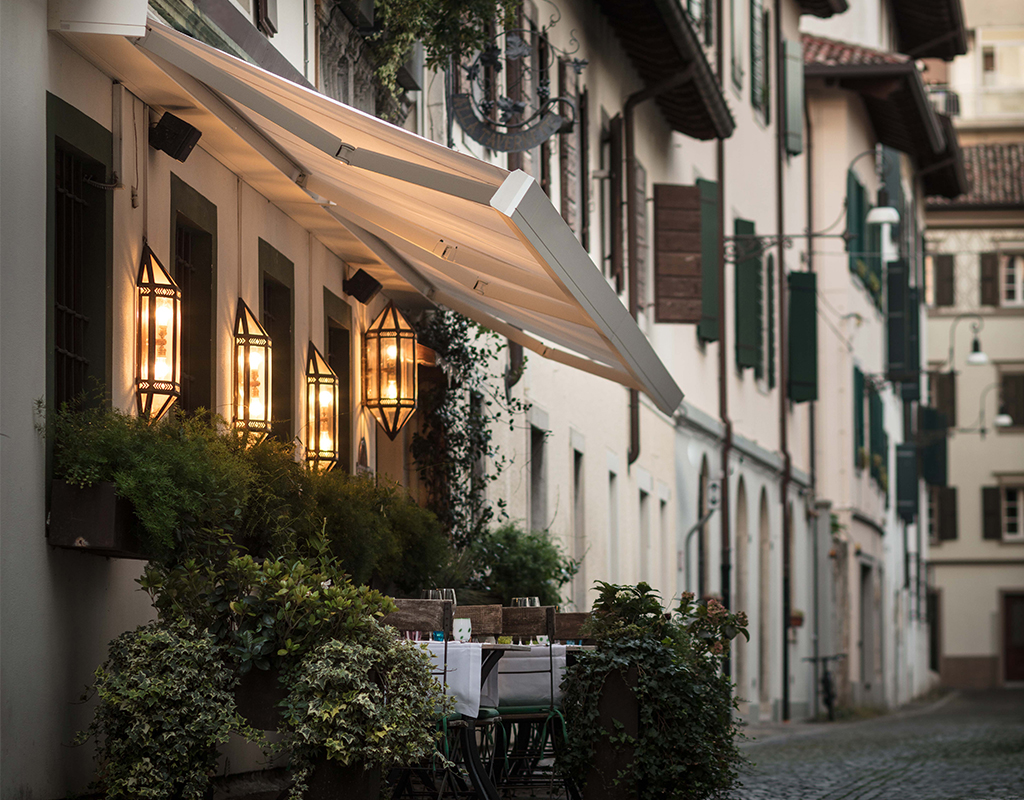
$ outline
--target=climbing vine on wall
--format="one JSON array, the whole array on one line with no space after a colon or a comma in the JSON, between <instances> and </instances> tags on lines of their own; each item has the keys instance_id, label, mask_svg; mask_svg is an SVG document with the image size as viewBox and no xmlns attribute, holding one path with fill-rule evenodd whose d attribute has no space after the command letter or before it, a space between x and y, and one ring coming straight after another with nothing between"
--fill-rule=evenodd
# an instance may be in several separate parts
<instances>
[{"instance_id":1,"label":"climbing vine on wall","mask_svg":"<svg viewBox=\"0 0 1024 800\"><path fill-rule=\"evenodd\" d=\"M419 341L436 352L440 369L434 380L424 381L421 387L419 407L420 429L413 435L411 450L427 493L428 504L448 531L454 546L461 548L476 542L496 516L506 518L504 499L491 504L487 499L487 486L498 478L508 461L492 438L495 426L505 424L514 429L516 417L528 409L526 402L507 396L496 366L508 344L503 338L448 309L441 308L424 315L416 325Z\"/></svg>"}]
</instances>

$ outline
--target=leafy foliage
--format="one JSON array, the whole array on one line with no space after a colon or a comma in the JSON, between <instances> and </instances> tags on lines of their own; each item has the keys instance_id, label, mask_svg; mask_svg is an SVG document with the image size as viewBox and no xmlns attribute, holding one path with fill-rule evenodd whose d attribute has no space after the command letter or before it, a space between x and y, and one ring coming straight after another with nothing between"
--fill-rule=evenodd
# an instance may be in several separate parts
<instances>
[{"instance_id":1,"label":"leafy foliage","mask_svg":"<svg viewBox=\"0 0 1024 800\"><path fill-rule=\"evenodd\" d=\"M693 595L687 592L675 614L665 615L660 600L649 585L626 586L599 582L600 594L585 634L597 640L597 649L580 654L575 664L567 668L564 684L564 711L569 731L568 747L560 765L578 782L583 782L595 760L595 747L600 738L635 750L633 764L618 774L614 782L643 800L661 798L697 799L723 796L734 784L742 758L735 744L734 706L729 679L719 670L731 639L746 632L744 614L731 614L714 600L693 604ZM600 724L597 704L609 675L619 673L626 679L632 669L636 675L635 694L639 708L638 735L633 738L619 727L609 731Z\"/></svg>"},{"instance_id":2,"label":"leafy foliage","mask_svg":"<svg viewBox=\"0 0 1024 800\"><path fill-rule=\"evenodd\" d=\"M496 334L478 326L455 312L441 308L420 320L417 326L419 341L436 352L444 373L444 379L421 385L419 412L421 429L412 436L411 452L427 491L429 507L433 510L456 547L464 548L479 538L495 518L495 510L486 499L486 487L499 477L508 462L493 441L493 427L502 424L514 425L515 416L526 411L528 406L497 391L491 377L506 346ZM504 516L503 500L496 503L500 515Z\"/></svg>"},{"instance_id":3,"label":"leafy foliage","mask_svg":"<svg viewBox=\"0 0 1024 800\"><path fill-rule=\"evenodd\" d=\"M258 737L237 715L231 690L235 680L215 642L192 627L181 624L152 624L121 634L111 644L107 661L97 669L95 688L100 701L90 728L78 736L78 744L93 736L97 738L98 784L108 798L132 798L198 800L204 799L209 776L217 764L217 745L226 742L232 730Z\"/></svg>"},{"instance_id":4,"label":"leafy foliage","mask_svg":"<svg viewBox=\"0 0 1024 800\"><path fill-rule=\"evenodd\" d=\"M390 599L375 590L353 584L329 549L326 540L321 540L319 551L305 557L294 553L262 559L228 550L222 563L190 560L170 567L157 563L148 564L140 583L151 596L162 619L169 621L181 619L206 631L235 660L242 675L254 667L266 670L279 659L291 663L329 640L363 636L372 628L373 620L395 609Z\"/></svg>"},{"instance_id":5,"label":"leafy foliage","mask_svg":"<svg viewBox=\"0 0 1024 800\"><path fill-rule=\"evenodd\" d=\"M311 651L290 671L289 682L291 689L285 704L283 736L274 746L275 752L291 752L297 778L290 797L300 798L314 762L322 756L346 765L357 764L387 769L420 761L431 755L435 744L434 720L438 709L444 709L451 703L431 674L429 653L414 642L399 639L394 629L371 622L358 638L328 641Z\"/></svg>"},{"instance_id":6,"label":"leafy foliage","mask_svg":"<svg viewBox=\"0 0 1024 800\"><path fill-rule=\"evenodd\" d=\"M513 597L538 596L542 605L557 605L560 601L561 588L570 582L579 569L579 562L563 555L558 546L546 533L538 531L525 531L511 522L482 535L471 548L473 558L479 569L469 583L469 587L490 594L493 601L509 605Z\"/></svg>"},{"instance_id":7,"label":"leafy foliage","mask_svg":"<svg viewBox=\"0 0 1024 800\"><path fill-rule=\"evenodd\" d=\"M515 12L522 0L375 0L375 23L380 31L370 38L378 64L377 76L392 93L396 92L396 76L414 43L419 40L423 43L427 65L432 68L445 68L449 62L484 46L488 28L497 19L503 20L506 27L512 27Z\"/></svg>"}]
</instances>

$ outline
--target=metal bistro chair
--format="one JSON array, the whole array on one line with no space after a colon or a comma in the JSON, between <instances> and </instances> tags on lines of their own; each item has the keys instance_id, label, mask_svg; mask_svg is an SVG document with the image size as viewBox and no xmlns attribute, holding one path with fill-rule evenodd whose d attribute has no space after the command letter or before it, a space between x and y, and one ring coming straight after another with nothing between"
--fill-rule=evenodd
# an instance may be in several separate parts
<instances>
[{"instance_id":1,"label":"metal bistro chair","mask_svg":"<svg viewBox=\"0 0 1024 800\"><path fill-rule=\"evenodd\" d=\"M515 674L544 674L548 676L548 701L530 705L507 705L500 697L497 710L499 718L495 731L494 766L495 782L502 796L518 796L523 793L533 797L560 798L577 798L576 789L555 771L555 762L566 741L566 726L561 711L555 704L555 691L559 677L556 672L553 647L549 647L546 667L523 670L515 670ZM528 639L544 635L552 646L556 640L555 607L543 607L512 607L503 609L503 635Z\"/></svg>"},{"instance_id":2,"label":"metal bistro chair","mask_svg":"<svg viewBox=\"0 0 1024 800\"><path fill-rule=\"evenodd\" d=\"M389 778L393 798L443 798L476 797L476 792L462 762L460 741L456 733L461 721L458 714L439 716L436 723L439 734L438 748L440 757L432 757L431 762L393 770ZM382 623L396 628L400 633L420 631L424 632L443 631L444 652L441 671L433 673L443 685L447 683L448 661L448 645L453 631L453 603L449 600L395 599L398 610L382 619Z\"/></svg>"}]
</instances>

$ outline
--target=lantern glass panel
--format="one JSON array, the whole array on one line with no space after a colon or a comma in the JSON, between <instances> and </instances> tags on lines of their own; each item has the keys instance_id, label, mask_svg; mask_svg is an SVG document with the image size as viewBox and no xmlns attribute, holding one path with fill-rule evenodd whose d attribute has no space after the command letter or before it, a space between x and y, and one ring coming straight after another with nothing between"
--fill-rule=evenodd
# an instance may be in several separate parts
<instances>
[{"instance_id":1,"label":"lantern glass panel","mask_svg":"<svg viewBox=\"0 0 1024 800\"><path fill-rule=\"evenodd\" d=\"M271 341L265 330L245 303L240 299L236 317L235 336L235 415L235 424L237 428L256 434L261 438L269 432L271 416Z\"/></svg>"},{"instance_id":2,"label":"lantern glass panel","mask_svg":"<svg viewBox=\"0 0 1024 800\"><path fill-rule=\"evenodd\" d=\"M365 334L365 401L368 408L392 440L415 410L417 401L416 366L415 362L416 342L415 331L391 302L372 324Z\"/></svg>"},{"instance_id":3,"label":"lantern glass panel","mask_svg":"<svg viewBox=\"0 0 1024 800\"><path fill-rule=\"evenodd\" d=\"M137 360L136 381L138 410L141 416L156 419L163 415L181 395L181 291L147 245L144 249L137 281L138 300L137 321Z\"/></svg>"},{"instance_id":4,"label":"lantern glass panel","mask_svg":"<svg viewBox=\"0 0 1024 800\"><path fill-rule=\"evenodd\" d=\"M307 460L312 468L325 471L330 469L336 464L338 456L337 445L337 422L339 415L339 382L336 375L314 345L310 342L307 363L307 407L308 411Z\"/></svg>"}]
</instances>

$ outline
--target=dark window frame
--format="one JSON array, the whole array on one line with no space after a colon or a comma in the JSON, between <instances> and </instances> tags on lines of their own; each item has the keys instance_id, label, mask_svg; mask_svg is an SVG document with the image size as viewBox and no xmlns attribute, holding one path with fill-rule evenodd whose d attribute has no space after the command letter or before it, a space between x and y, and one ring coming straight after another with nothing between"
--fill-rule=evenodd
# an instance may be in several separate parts
<instances>
[{"instance_id":1,"label":"dark window frame","mask_svg":"<svg viewBox=\"0 0 1024 800\"><path fill-rule=\"evenodd\" d=\"M353 455L354 427L352 369L356 362L353 349L356 337L352 336L352 311L348 304L324 286L323 294L324 314L324 344L323 353L329 364L339 378L339 412L337 424L338 458L337 467L350 474L354 472L355 465ZM343 360L339 359L332 344L338 340L337 334L331 335L334 329L348 331L348 371L342 374Z\"/></svg>"},{"instance_id":2,"label":"dark window frame","mask_svg":"<svg viewBox=\"0 0 1024 800\"><path fill-rule=\"evenodd\" d=\"M258 246L259 276L259 317L272 342L271 405L271 434L286 444L293 441L296 431L295 382L295 310L294 263L261 237ZM288 291L290 304L287 341L283 343L274 334L278 322L268 318L266 291L268 287L268 280L278 284ZM287 417L283 416L279 401L282 396L287 396ZM289 390L286 395L280 387L283 379ZM283 437L290 430L290 435Z\"/></svg>"}]
</instances>

